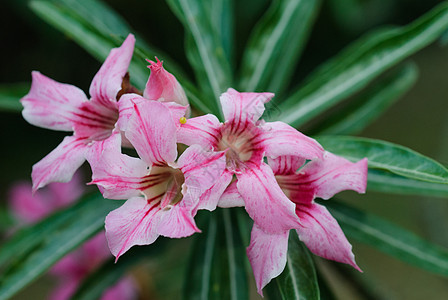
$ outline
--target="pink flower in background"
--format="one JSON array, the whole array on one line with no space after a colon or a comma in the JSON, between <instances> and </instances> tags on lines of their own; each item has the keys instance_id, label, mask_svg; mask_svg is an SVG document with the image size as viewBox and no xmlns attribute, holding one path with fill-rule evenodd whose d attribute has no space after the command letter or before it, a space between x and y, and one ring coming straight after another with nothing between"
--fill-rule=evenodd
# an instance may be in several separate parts
<instances>
[{"instance_id":1,"label":"pink flower in background","mask_svg":"<svg viewBox=\"0 0 448 300\"><path fill-rule=\"evenodd\" d=\"M11 188L10 193L9 204L13 214L24 224L32 224L37 222L58 210L74 203L83 194L85 187L82 183L81 177L79 173L75 173L71 181L66 183L50 183L44 188L33 193L31 184L24 182L16 184ZM101 232L81 246L80 248L67 255L55 265L51 268L50 273L56 276L60 280L51 295L50 299L55 300L69 300L79 285L86 276L110 257L110 254L104 232ZM131 278L126 277L104 292L100 300L108 300L119 299L128 300L136 298L135 285Z\"/></svg>"},{"instance_id":2,"label":"pink flower in background","mask_svg":"<svg viewBox=\"0 0 448 300\"><path fill-rule=\"evenodd\" d=\"M315 254L325 258L348 264L361 271L355 262L351 246L338 224L325 207L314 202L315 198L329 199L337 193L344 190L353 190L364 194L367 183L367 158L356 163L352 163L341 157L325 152L322 159L317 159L304 164L305 160L289 156L282 156L276 159L270 159L269 164L273 170L278 184L283 192L295 206L295 212L300 221L295 228L301 241ZM279 275L285 269L288 244L289 229L279 233L273 233L264 231L255 223L252 230L250 246L246 250L255 276L258 292L262 295L262 288L273 278Z\"/></svg>"},{"instance_id":3,"label":"pink flower in background","mask_svg":"<svg viewBox=\"0 0 448 300\"><path fill-rule=\"evenodd\" d=\"M239 206L242 201L248 213L258 226L268 233L280 233L296 227L299 223L299 219L295 212L295 205L284 195L277 182L270 166L263 161L264 157L273 158L283 155L295 156L304 159L313 159L322 158L324 150L316 141L302 134L283 122L265 122L259 119L264 111L264 104L271 100L274 95L270 93L240 93L230 88L220 99L226 123L220 123L216 117L210 114L190 119L179 128L179 142L189 145L198 145L207 151L226 151L226 171L220 176L218 183L203 196L210 207L214 207L235 176L237 180L231 186L236 193L237 197L227 197L218 204L223 207Z\"/></svg>"},{"instance_id":4,"label":"pink flower in background","mask_svg":"<svg viewBox=\"0 0 448 300\"><path fill-rule=\"evenodd\" d=\"M106 234L111 252L118 258L132 246L151 244L161 235L173 238L185 237L199 231L193 218L200 206L199 197L217 181L225 167L225 152L212 153L204 152L200 146L189 147L177 160L176 129L172 112L162 103L155 101L144 101L134 105L134 112L128 120L125 136L134 147L140 158L130 157L120 152L120 134L115 134L89 155L88 159L93 171L93 183L98 185L105 198L116 199L128 199L124 205L110 213L106 218Z\"/></svg>"},{"instance_id":5,"label":"pink flower in background","mask_svg":"<svg viewBox=\"0 0 448 300\"><path fill-rule=\"evenodd\" d=\"M91 100L87 99L83 91L76 87L68 84L59 83L47 77L36 71L32 72L32 84L29 93L20 100L24 107L23 116L28 122L36 126L55 130L75 132L72 136L67 136L60 145L40 161L33 166L32 177L34 191L51 182L68 182L85 160L85 154L88 148L97 142L106 139L112 134L118 119L119 111L117 102L132 55L135 41L134 36L130 34L119 48L112 49L109 55L100 69L93 79L90 88Z\"/></svg>"}]
</instances>

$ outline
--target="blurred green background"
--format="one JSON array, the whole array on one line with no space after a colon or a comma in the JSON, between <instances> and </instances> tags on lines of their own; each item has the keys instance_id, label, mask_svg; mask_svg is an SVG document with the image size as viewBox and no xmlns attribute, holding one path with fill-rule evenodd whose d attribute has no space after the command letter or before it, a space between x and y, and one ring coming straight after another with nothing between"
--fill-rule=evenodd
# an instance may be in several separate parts
<instances>
[{"instance_id":1,"label":"blurred green background","mask_svg":"<svg viewBox=\"0 0 448 300\"><path fill-rule=\"evenodd\" d=\"M3 0L0 26L2 34L0 80L1 84L31 81L31 70L37 70L58 81L73 84L87 92L92 78L101 64L68 38L37 17L27 6L27 1ZM448 49L441 42L424 49L412 57L419 67L420 75L414 88L381 117L359 135L389 141L409 147L448 165L448 97ZM313 69L369 30L385 25L405 25L441 2L433 0L324 0L308 43L294 76L297 84ZM340 299L448 299L448 280L407 265L361 244L353 243L358 264L364 271L363 275L352 274L347 268L342 270L353 276L350 280L340 281L339 270L332 264L321 262L324 273L329 275ZM361 197L349 192L342 194L341 198L364 210L373 212L418 234L433 242L448 247L448 206L447 199L416 196L401 196L371 193ZM29 180L32 166L59 144L65 134L34 127L25 122L19 114L1 112L0 118L2 149L2 170L0 178L1 206L6 205L8 187L16 180ZM132 27L149 42L168 53L193 76L183 51L184 41L182 26L162 0L139 1L135 0L121 1L105 1L124 17ZM237 48L235 57L239 59L251 29L271 2L264 0L248 0L235 3ZM32 295L34 299L46 299L45 294L38 297L33 293L37 290L45 290L47 285L35 284L15 299L26 299ZM351 280L367 282L375 296L369 296L351 285ZM165 299L163 293L155 293L161 299ZM177 280L183 280L182 269ZM172 288L181 288L179 283ZM303 128L306 135L308 126Z\"/></svg>"}]
</instances>

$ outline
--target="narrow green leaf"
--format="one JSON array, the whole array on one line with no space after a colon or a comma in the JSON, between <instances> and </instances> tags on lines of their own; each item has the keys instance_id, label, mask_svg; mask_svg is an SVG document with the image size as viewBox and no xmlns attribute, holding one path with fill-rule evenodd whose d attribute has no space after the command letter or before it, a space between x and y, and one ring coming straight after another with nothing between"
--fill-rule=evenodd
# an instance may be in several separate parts
<instances>
[{"instance_id":1,"label":"narrow green leaf","mask_svg":"<svg viewBox=\"0 0 448 300\"><path fill-rule=\"evenodd\" d=\"M327 119L323 124L312 132L312 134L323 134L327 135L338 134L356 134L360 132L378 117L398 99L411 89L418 76L418 70L416 64L406 64L395 72L385 77L362 92L353 99L351 105L340 113L335 114Z\"/></svg>"},{"instance_id":2,"label":"narrow green leaf","mask_svg":"<svg viewBox=\"0 0 448 300\"><path fill-rule=\"evenodd\" d=\"M221 93L231 86L232 80L230 64L226 56L220 33L215 31L215 27L211 23L210 18L207 14L207 8L203 1L187 0L169 0L168 2L173 11L183 23L187 31L187 38L190 34L193 42L194 40L194 47L190 41L187 52L189 59L194 58L191 62L193 68L199 73L205 72L207 79L215 100L217 102Z\"/></svg>"},{"instance_id":3,"label":"narrow green leaf","mask_svg":"<svg viewBox=\"0 0 448 300\"><path fill-rule=\"evenodd\" d=\"M393 174L386 171L378 170L369 170L367 190L369 191L373 191L406 195L417 195L439 197L448 198L448 185L444 184L422 181L412 179Z\"/></svg>"},{"instance_id":4,"label":"narrow green leaf","mask_svg":"<svg viewBox=\"0 0 448 300\"><path fill-rule=\"evenodd\" d=\"M267 292L271 299L284 299L282 300L297 299L316 300L320 299L320 294L316 272L310 252L303 243L299 241L297 234L294 230L291 230L289 240L288 246L287 263L284 271L277 277L272 280L266 287Z\"/></svg>"},{"instance_id":5,"label":"narrow green leaf","mask_svg":"<svg viewBox=\"0 0 448 300\"><path fill-rule=\"evenodd\" d=\"M9 241L4 244L0 249L1 262L3 271L0 277L0 295L2 295L2 299L8 299L24 287L36 279L41 275L60 259L101 230L104 226L104 219L108 212L116 208L123 201L117 201L105 200L98 194L85 197L79 202L73 206L54 215L46 219L34 226L23 230L19 232Z\"/></svg>"},{"instance_id":6,"label":"narrow green leaf","mask_svg":"<svg viewBox=\"0 0 448 300\"><path fill-rule=\"evenodd\" d=\"M398 259L428 271L448 276L448 251L439 246L430 243L420 238L414 234L389 222L371 214L366 213L344 204L329 201L324 203L329 209L331 213L338 221L347 236L361 242L369 245L377 249Z\"/></svg>"},{"instance_id":7,"label":"narrow green leaf","mask_svg":"<svg viewBox=\"0 0 448 300\"><path fill-rule=\"evenodd\" d=\"M13 84L4 84L0 85L0 111L13 112L21 112L23 108L19 101L22 97L28 93L31 84L25 83L15 83Z\"/></svg>"},{"instance_id":8,"label":"narrow green leaf","mask_svg":"<svg viewBox=\"0 0 448 300\"><path fill-rule=\"evenodd\" d=\"M418 180L441 183L448 183L448 170L443 166L434 160L418 153L406 147L383 141L365 138L342 136L327 136L323 137L319 137L318 140L326 150L338 155L343 156L352 161L357 161L365 157L368 158L369 167L379 169L387 170L393 173L403 176Z\"/></svg>"},{"instance_id":9,"label":"narrow green leaf","mask_svg":"<svg viewBox=\"0 0 448 300\"><path fill-rule=\"evenodd\" d=\"M188 299L248 299L248 287L245 269L245 250L237 226L236 209L219 210L212 215L208 214L202 216L202 234L196 236L192 251L192 256L187 271L187 281L185 282L184 297Z\"/></svg>"},{"instance_id":10,"label":"narrow green leaf","mask_svg":"<svg viewBox=\"0 0 448 300\"><path fill-rule=\"evenodd\" d=\"M282 1L278 0L273 2L269 9L256 26L249 40L243 56L240 80L240 89L247 91L267 91L277 93L282 91L290 82L291 75L301 54L320 6L320 0L302 0Z\"/></svg>"},{"instance_id":11,"label":"narrow green leaf","mask_svg":"<svg viewBox=\"0 0 448 300\"><path fill-rule=\"evenodd\" d=\"M300 126L325 110L347 97L360 90L383 72L400 61L436 40L448 27L448 3L444 2L412 23L403 27L378 31L361 38L348 47L335 57L317 69L293 95L280 105L281 114L279 119L294 126Z\"/></svg>"},{"instance_id":12,"label":"narrow green leaf","mask_svg":"<svg viewBox=\"0 0 448 300\"><path fill-rule=\"evenodd\" d=\"M35 13L53 26L67 35L93 56L100 61L104 61L112 48L119 46L129 33L135 32L126 22L108 6L102 2L97 0L84 0L80 1L68 0L61 0L57 1L30 1L30 7ZM149 70L147 69L145 59L153 59L154 55L166 61L164 67L169 71L175 74L177 78L185 90L190 101L193 106L202 112L209 113L210 111L207 104L201 99L200 99L196 90L180 67L176 65L175 61L166 54L144 42L142 38L137 35L137 39L133 58L129 67L129 72L131 76L131 80L138 88L143 89L149 76Z\"/></svg>"},{"instance_id":13,"label":"narrow green leaf","mask_svg":"<svg viewBox=\"0 0 448 300\"><path fill-rule=\"evenodd\" d=\"M115 263L115 259L112 259L106 262L99 268L84 279L71 299L74 300L93 300L100 299L105 290L112 286L126 275L132 268L146 259L162 254L164 249L170 241L166 238L160 237L153 245L133 247Z\"/></svg>"}]
</instances>

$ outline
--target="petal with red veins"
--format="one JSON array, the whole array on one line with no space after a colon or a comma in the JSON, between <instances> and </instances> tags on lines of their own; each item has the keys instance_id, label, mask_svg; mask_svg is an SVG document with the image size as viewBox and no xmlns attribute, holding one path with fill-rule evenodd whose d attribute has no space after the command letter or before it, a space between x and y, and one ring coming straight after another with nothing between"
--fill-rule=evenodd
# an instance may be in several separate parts
<instances>
[{"instance_id":1,"label":"petal with red veins","mask_svg":"<svg viewBox=\"0 0 448 300\"><path fill-rule=\"evenodd\" d=\"M273 234L266 233L256 225L254 224L251 234L251 239L249 247L247 249L247 255L253 270L258 292L261 295L263 295L262 290L271 280L281 274L285 267L287 259L288 241L289 231Z\"/></svg>"},{"instance_id":2,"label":"petal with red veins","mask_svg":"<svg viewBox=\"0 0 448 300\"><path fill-rule=\"evenodd\" d=\"M295 212L295 205L284 194L277 183L271 168L267 165L263 163L257 168L255 167L240 174L237 174L237 188L244 200L246 209L249 215L260 228L269 233L279 233L297 227L299 220Z\"/></svg>"},{"instance_id":3,"label":"petal with red veins","mask_svg":"<svg viewBox=\"0 0 448 300\"><path fill-rule=\"evenodd\" d=\"M241 93L231 88L229 88L226 92L221 95L220 100L224 116L226 121L230 121L238 124L239 123L245 124L248 121L255 123L262 115L265 109L264 104L270 101L273 96L274 98L274 93L249 93L245 92Z\"/></svg>"},{"instance_id":4,"label":"petal with red veins","mask_svg":"<svg viewBox=\"0 0 448 300\"><path fill-rule=\"evenodd\" d=\"M135 38L131 33L128 36L120 47L112 49L100 69L96 74L92 81L89 92L91 97L96 99L107 107L109 102L115 102L117 94L121 89L123 79L127 72L132 56L134 50Z\"/></svg>"},{"instance_id":5,"label":"petal with red veins","mask_svg":"<svg viewBox=\"0 0 448 300\"><path fill-rule=\"evenodd\" d=\"M308 205L298 205L296 211L301 221L297 229L299 237L313 253L324 258L348 264L352 266L359 271L362 271L356 264L352 250L352 246L347 240L337 221L335 220L324 206L317 204L312 204Z\"/></svg>"},{"instance_id":6,"label":"petal with red veins","mask_svg":"<svg viewBox=\"0 0 448 300\"><path fill-rule=\"evenodd\" d=\"M159 235L158 231L160 220L160 208L157 201L150 204L142 197L129 198L122 206L108 214L105 221L106 235L111 252L117 259L134 245L147 245L153 243Z\"/></svg>"},{"instance_id":7,"label":"petal with red veins","mask_svg":"<svg viewBox=\"0 0 448 300\"><path fill-rule=\"evenodd\" d=\"M213 186L221 176L225 169L226 165L225 151L217 152L205 151L200 145L193 145L186 149L182 155L178 158L177 164L178 168L182 171L185 177L185 184L189 190L193 189L198 190L198 194L200 195Z\"/></svg>"},{"instance_id":8,"label":"petal with red veins","mask_svg":"<svg viewBox=\"0 0 448 300\"><path fill-rule=\"evenodd\" d=\"M245 204L244 200L239 192L237 188L237 183L238 182L234 181L227 187L219 200L218 206L222 208L239 207L243 207Z\"/></svg>"},{"instance_id":9,"label":"petal with red veins","mask_svg":"<svg viewBox=\"0 0 448 300\"><path fill-rule=\"evenodd\" d=\"M101 187L102 194L105 198L114 199L126 199L141 195L139 188L142 187L142 178L149 173L148 165L141 160L121 153L121 139L119 133L114 133L110 138L102 142L95 143L87 155L87 159L92 169L92 180L91 184L95 184Z\"/></svg>"},{"instance_id":10,"label":"petal with red veins","mask_svg":"<svg viewBox=\"0 0 448 300\"><path fill-rule=\"evenodd\" d=\"M180 123L180 119L186 115L189 110L189 106L183 106L179 104L172 102L162 102L170 111L173 117L174 122L177 127L179 128L182 124Z\"/></svg>"},{"instance_id":11,"label":"petal with red veins","mask_svg":"<svg viewBox=\"0 0 448 300\"><path fill-rule=\"evenodd\" d=\"M266 156L273 158L276 158L283 155L296 156L306 159L314 159L322 157L324 150L320 144L315 140L306 136L287 124L282 122L269 122L261 125L263 132L261 136L261 142L265 148Z\"/></svg>"},{"instance_id":12,"label":"petal with red veins","mask_svg":"<svg viewBox=\"0 0 448 300\"><path fill-rule=\"evenodd\" d=\"M291 200L296 203L302 203L309 204L316 197L324 199L329 199L337 193L346 190L353 190L359 193L364 193L367 185L367 158L355 163L325 151L323 159L317 159L306 164L297 174L284 176L277 176L278 183L286 192Z\"/></svg>"},{"instance_id":13,"label":"petal with red veins","mask_svg":"<svg viewBox=\"0 0 448 300\"><path fill-rule=\"evenodd\" d=\"M206 115L188 119L185 124L181 125L178 131L178 142L190 146L196 144L201 146L206 149L210 149L218 144L220 138L220 134L219 129L222 126L217 117L211 114Z\"/></svg>"},{"instance_id":14,"label":"petal with red veins","mask_svg":"<svg viewBox=\"0 0 448 300\"><path fill-rule=\"evenodd\" d=\"M281 156L276 158L272 158L268 157L268 163L269 165L272 169L275 175L286 175L295 174L300 167L306 162L306 159L300 157L294 156Z\"/></svg>"},{"instance_id":15,"label":"petal with red veins","mask_svg":"<svg viewBox=\"0 0 448 300\"><path fill-rule=\"evenodd\" d=\"M104 140L110 136L118 119L118 104L115 102L110 102L110 105L105 106L103 103L95 99L82 103L78 110L74 115L73 123L75 134L78 137L88 138L91 140Z\"/></svg>"},{"instance_id":16,"label":"petal with red veins","mask_svg":"<svg viewBox=\"0 0 448 300\"><path fill-rule=\"evenodd\" d=\"M73 120L79 108L83 103L88 101L86 96L82 90L72 85L57 82L43 75L39 72L33 70L32 75L32 84L29 93L20 100L24 108L22 114L26 121L33 125L49 129L65 131L73 131Z\"/></svg>"},{"instance_id":17,"label":"petal with red veins","mask_svg":"<svg viewBox=\"0 0 448 300\"><path fill-rule=\"evenodd\" d=\"M201 195L199 204L198 209L206 209L212 212L218 205L221 207L235 207L233 206L221 206L222 197L224 196L223 194L229 189L229 185L233 177L233 174L226 170L224 170L220 177L213 186L206 191ZM241 197L236 189L236 183L235 185L235 189L239 196ZM242 205L244 207L244 200ZM237 206L242 206L240 205L234 205Z\"/></svg>"},{"instance_id":18,"label":"petal with red veins","mask_svg":"<svg viewBox=\"0 0 448 300\"><path fill-rule=\"evenodd\" d=\"M133 114L129 120L127 125L127 129L125 135L134 147L139 155L148 165L170 163L174 162L177 156L176 133L176 127L173 121L171 113L163 104L156 101L146 101L135 105Z\"/></svg>"},{"instance_id":19,"label":"petal with red veins","mask_svg":"<svg viewBox=\"0 0 448 300\"><path fill-rule=\"evenodd\" d=\"M151 73L143 93L144 97L151 100L156 100L166 102L174 102L179 104L185 106L189 104L185 93L183 89L175 77L170 73L166 71L163 67L163 62L156 58L157 62L155 62L148 60Z\"/></svg>"},{"instance_id":20,"label":"petal with red veins","mask_svg":"<svg viewBox=\"0 0 448 300\"><path fill-rule=\"evenodd\" d=\"M51 182L69 182L77 169L82 165L85 160L85 156L88 146L85 139L80 139L73 136L69 136L64 138L63 142L57 146L54 150L33 166L32 172L33 188L33 192Z\"/></svg>"},{"instance_id":21,"label":"petal with red veins","mask_svg":"<svg viewBox=\"0 0 448 300\"><path fill-rule=\"evenodd\" d=\"M191 207L186 207L182 205L185 199L184 199L179 203L169 208L169 209L161 211L161 219L159 228L158 233L161 235L172 238L180 238L190 236L196 232L200 232L194 220Z\"/></svg>"}]
</instances>

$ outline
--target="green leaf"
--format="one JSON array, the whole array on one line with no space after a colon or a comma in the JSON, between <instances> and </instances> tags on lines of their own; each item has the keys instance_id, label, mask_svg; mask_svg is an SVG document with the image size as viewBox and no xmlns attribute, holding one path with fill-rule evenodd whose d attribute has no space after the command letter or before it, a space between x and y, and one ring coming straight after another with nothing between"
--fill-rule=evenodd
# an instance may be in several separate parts
<instances>
[{"instance_id":1,"label":"green leaf","mask_svg":"<svg viewBox=\"0 0 448 300\"><path fill-rule=\"evenodd\" d=\"M214 96L214 100L218 103L219 97L227 88L231 86L232 80L230 64L226 56L226 52L223 45L220 32L216 32L215 27L211 23L210 18L207 13L209 6L205 5L206 1L184 0L168 0L171 8L181 21L187 31L187 41L189 45L186 50L193 68L197 73L201 74L205 72L208 84ZM188 40L189 35L191 40Z\"/></svg>"},{"instance_id":2,"label":"green leaf","mask_svg":"<svg viewBox=\"0 0 448 300\"><path fill-rule=\"evenodd\" d=\"M290 82L291 75L298 61L310 32L320 5L320 0L300 0L282 1L278 0L273 2L271 6L256 26L249 40L243 56L240 80L240 89L251 92L256 91L267 91L277 93L282 91Z\"/></svg>"},{"instance_id":3,"label":"green leaf","mask_svg":"<svg viewBox=\"0 0 448 300\"><path fill-rule=\"evenodd\" d=\"M99 268L85 278L84 279L71 299L74 300L93 300L100 299L105 290L112 286L121 279L135 266L150 257L154 257L163 253L163 251L169 242L167 238L160 237L156 242L150 245L144 246L133 247L115 263L115 259L112 259L106 262Z\"/></svg>"},{"instance_id":4,"label":"green leaf","mask_svg":"<svg viewBox=\"0 0 448 300\"><path fill-rule=\"evenodd\" d=\"M85 197L73 206L55 214L37 224L32 227L24 229L16 234L12 239L4 244L0 249L0 263L4 271L0 277L0 295L2 295L2 299L8 299L27 285L36 279L46 271L54 264L68 253L97 233L104 227L104 220L107 213L116 208L123 202L121 201L104 200L99 193Z\"/></svg>"},{"instance_id":5,"label":"green leaf","mask_svg":"<svg viewBox=\"0 0 448 300\"><path fill-rule=\"evenodd\" d=\"M398 259L428 271L448 276L448 251L439 246L430 243L420 238L414 234L389 222L371 214L366 213L344 204L329 201L324 203L329 209L331 213L338 221L347 236L361 242L369 245L377 249Z\"/></svg>"},{"instance_id":6,"label":"green leaf","mask_svg":"<svg viewBox=\"0 0 448 300\"><path fill-rule=\"evenodd\" d=\"M448 3L444 2L409 25L398 28L380 30L363 37L348 47L335 57L317 69L293 95L280 105L281 114L279 119L294 126L300 126L345 98L360 90L383 72L412 54L436 40L448 27Z\"/></svg>"},{"instance_id":7,"label":"green leaf","mask_svg":"<svg viewBox=\"0 0 448 300\"><path fill-rule=\"evenodd\" d=\"M267 294L270 295L269 299L281 299L285 300L292 299L297 299L316 300L320 299L320 294L316 272L310 252L303 243L299 241L296 231L292 230L290 233L288 245L287 263L284 271L277 277L272 280L266 287Z\"/></svg>"},{"instance_id":8,"label":"green leaf","mask_svg":"<svg viewBox=\"0 0 448 300\"><path fill-rule=\"evenodd\" d=\"M72 39L92 55L100 61L104 61L112 48L120 46L122 42L128 34L133 32L132 28L117 14L109 7L101 1L93 0L84 0L80 1L66 0L60 0L58 1L30 1L30 7L36 14ZM185 90L188 97L191 102L192 106L205 113L210 112L207 104L200 99L196 90L180 67L176 65L175 61L166 54L144 42L142 38L137 35L134 55L129 67L129 71L131 80L138 88L143 89L149 76L149 70L147 69L145 59L152 59L155 55L168 62L163 66L170 72L174 73Z\"/></svg>"},{"instance_id":9,"label":"green leaf","mask_svg":"<svg viewBox=\"0 0 448 300\"><path fill-rule=\"evenodd\" d=\"M327 136L323 137L319 137L318 140L326 150L338 155L345 157L352 161L357 161L365 157L368 158L369 167L373 168L386 170L399 175L418 180L441 183L448 183L448 170L443 166L437 162L406 147L383 141L365 138L342 136Z\"/></svg>"},{"instance_id":10,"label":"green leaf","mask_svg":"<svg viewBox=\"0 0 448 300\"><path fill-rule=\"evenodd\" d=\"M19 100L28 93L30 88L30 84L26 83L16 83L12 84L4 84L0 85L0 111L13 112L21 112L23 108Z\"/></svg>"},{"instance_id":11,"label":"green leaf","mask_svg":"<svg viewBox=\"0 0 448 300\"><path fill-rule=\"evenodd\" d=\"M386 171L378 170L369 170L367 190L369 191L373 191L406 195L417 195L439 197L448 198L448 185L444 184L422 181L408 178L390 173Z\"/></svg>"},{"instance_id":12,"label":"green leaf","mask_svg":"<svg viewBox=\"0 0 448 300\"><path fill-rule=\"evenodd\" d=\"M311 134L323 134L327 135L338 134L356 134L362 131L368 125L376 119L397 100L412 88L418 76L418 70L416 64L406 64L395 72L383 78L379 81L363 91L352 100L352 105L348 107L341 112L329 117L321 126L314 130Z\"/></svg>"},{"instance_id":13,"label":"green leaf","mask_svg":"<svg viewBox=\"0 0 448 300\"><path fill-rule=\"evenodd\" d=\"M200 227L202 230L202 234L196 236L192 250L192 256L187 271L184 293L185 299L249 299L248 287L245 269L245 248L242 243L237 224L236 209L221 209L215 212L213 216L208 213L202 216Z\"/></svg>"}]
</instances>

